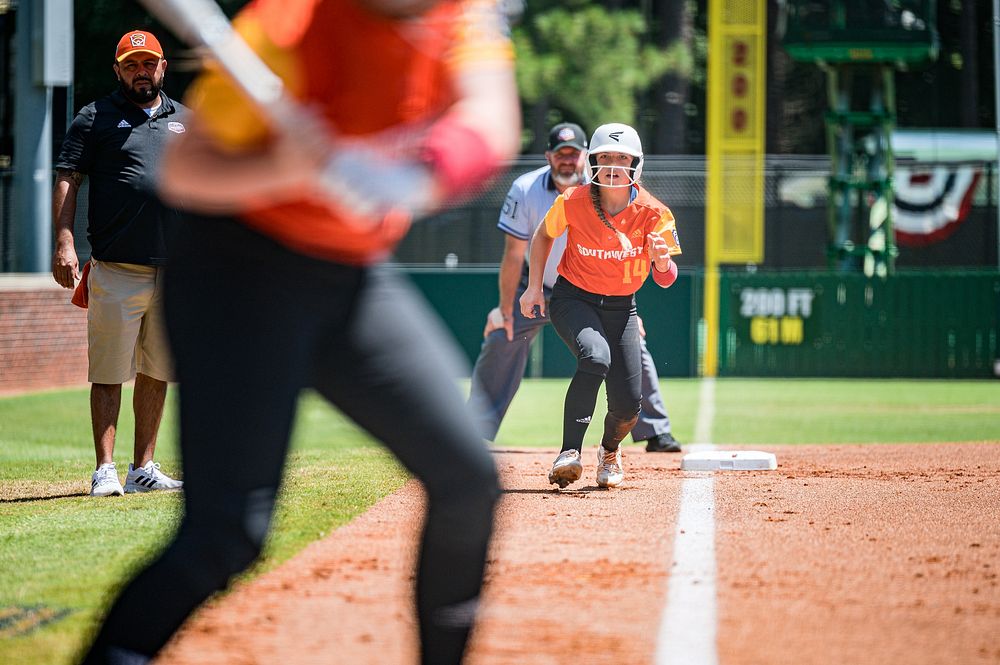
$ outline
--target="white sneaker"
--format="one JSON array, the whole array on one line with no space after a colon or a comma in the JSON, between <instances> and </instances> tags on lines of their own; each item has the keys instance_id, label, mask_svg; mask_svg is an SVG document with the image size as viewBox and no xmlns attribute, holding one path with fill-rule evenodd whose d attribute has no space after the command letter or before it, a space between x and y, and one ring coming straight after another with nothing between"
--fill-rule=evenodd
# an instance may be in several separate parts
<instances>
[{"instance_id":1,"label":"white sneaker","mask_svg":"<svg viewBox=\"0 0 1000 665\"><path fill-rule=\"evenodd\" d=\"M90 494L91 496L100 497L116 495L120 496L124 494L123 488L117 475L116 467L114 463L107 463L99 466L92 474L92 484Z\"/></svg>"},{"instance_id":2,"label":"white sneaker","mask_svg":"<svg viewBox=\"0 0 1000 665\"><path fill-rule=\"evenodd\" d=\"M124 490L126 493L145 492L157 490L181 490L183 482L171 478L160 471L160 464L151 461L136 469L130 462Z\"/></svg>"},{"instance_id":3,"label":"white sneaker","mask_svg":"<svg viewBox=\"0 0 1000 665\"><path fill-rule=\"evenodd\" d=\"M558 484L560 488L564 488L569 484L579 479L582 475L583 467L579 451L574 449L561 452L553 464L548 476L549 482L553 484Z\"/></svg>"},{"instance_id":4,"label":"white sneaker","mask_svg":"<svg viewBox=\"0 0 1000 665\"><path fill-rule=\"evenodd\" d=\"M624 478L621 447L612 452L607 451L602 445L598 448L597 484L601 487L617 487L622 483Z\"/></svg>"}]
</instances>

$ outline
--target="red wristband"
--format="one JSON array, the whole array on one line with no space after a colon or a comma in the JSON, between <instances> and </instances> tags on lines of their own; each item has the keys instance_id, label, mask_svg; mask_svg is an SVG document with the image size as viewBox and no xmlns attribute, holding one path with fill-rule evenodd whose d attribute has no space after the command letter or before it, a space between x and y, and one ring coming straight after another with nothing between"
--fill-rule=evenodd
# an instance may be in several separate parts
<instances>
[{"instance_id":1,"label":"red wristband","mask_svg":"<svg viewBox=\"0 0 1000 665\"><path fill-rule=\"evenodd\" d=\"M450 116L444 118L432 126L424 142L421 152L422 159L432 167L435 175L444 188L444 194L448 197L471 195L470 188L486 179L498 170L501 164L480 133L464 125L454 117Z\"/></svg>"},{"instance_id":2,"label":"red wristband","mask_svg":"<svg viewBox=\"0 0 1000 665\"><path fill-rule=\"evenodd\" d=\"M676 262L671 259L667 272L661 272L655 268L655 262L652 270L655 283L664 288L671 286L675 281L678 274L678 270Z\"/></svg>"}]
</instances>

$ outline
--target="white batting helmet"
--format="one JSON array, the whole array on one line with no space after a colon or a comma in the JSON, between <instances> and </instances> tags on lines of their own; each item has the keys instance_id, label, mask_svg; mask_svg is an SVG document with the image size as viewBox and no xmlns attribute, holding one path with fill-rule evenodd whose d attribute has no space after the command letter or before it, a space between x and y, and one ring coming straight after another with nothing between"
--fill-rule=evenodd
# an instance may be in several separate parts
<instances>
[{"instance_id":1,"label":"white batting helmet","mask_svg":"<svg viewBox=\"0 0 1000 665\"><path fill-rule=\"evenodd\" d=\"M635 129L630 126L620 123L611 123L600 126L596 129L591 139L588 157L588 174L591 182L596 185L610 187L629 187L638 182L641 175L644 159L641 142ZM634 157L631 166L624 169L630 172L628 183L621 185L603 185L594 178L599 169L597 164L596 155L603 152L611 152L628 154Z\"/></svg>"}]
</instances>

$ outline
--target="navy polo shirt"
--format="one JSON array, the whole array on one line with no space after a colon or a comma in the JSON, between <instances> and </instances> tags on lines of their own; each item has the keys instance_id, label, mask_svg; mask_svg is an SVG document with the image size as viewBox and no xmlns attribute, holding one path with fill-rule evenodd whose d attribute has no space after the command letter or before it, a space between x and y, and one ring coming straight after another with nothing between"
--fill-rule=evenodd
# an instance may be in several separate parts
<instances>
[{"instance_id":1,"label":"navy polo shirt","mask_svg":"<svg viewBox=\"0 0 1000 665\"><path fill-rule=\"evenodd\" d=\"M163 265L166 261L168 239L177 220L177 213L161 204L155 193L156 168L169 136L185 131L188 109L160 92L161 104L150 117L146 111L129 102L119 90L86 106L77 114L66 135L55 168L79 172L89 178L88 236L94 258L98 260L145 265Z\"/></svg>"}]
</instances>

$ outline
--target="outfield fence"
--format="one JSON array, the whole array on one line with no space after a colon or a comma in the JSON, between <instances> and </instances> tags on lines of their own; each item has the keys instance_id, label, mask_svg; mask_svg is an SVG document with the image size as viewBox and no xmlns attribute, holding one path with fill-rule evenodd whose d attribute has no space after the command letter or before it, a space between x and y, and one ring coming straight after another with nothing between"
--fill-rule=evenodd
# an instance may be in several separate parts
<instances>
[{"instance_id":1,"label":"outfield fence","mask_svg":"<svg viewBox=\"0 0 1000 665\"><path fill-rule=\"evenodd\" d=\"M753 272L727 271L721 277L719 376L962 378L995 378L1000 370L1000 271L903 271L884 280L814 271ZM647 334L647 343L661 376L699 376L703 345L703 271L683 270L674 286L664 291L648 280L636 297ZM479 352L486 314L496 303L496 269L434 269L409 269L414 280L457 339L471 366ZM538 377L565 377L573 374L575 362L552 328L547 325L533 347L526 375Z\"/></svg>"}]
</instances>

